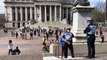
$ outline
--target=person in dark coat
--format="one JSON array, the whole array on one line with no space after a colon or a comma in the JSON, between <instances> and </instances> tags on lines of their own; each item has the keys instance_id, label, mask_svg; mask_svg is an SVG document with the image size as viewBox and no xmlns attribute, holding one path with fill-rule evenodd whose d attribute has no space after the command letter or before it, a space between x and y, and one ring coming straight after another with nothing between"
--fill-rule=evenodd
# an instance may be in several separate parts
<instances>
[{"instance_id":1,"label":"person in dark coat","mask_svg":"<svg viewBox=\"0 0 107 60\"><path fill-rule=\"evenodd\" d=\"M87 42L88 50L88 54L87 58L91 59L94 58L95 58L95 36L96 30L96 26L97 25L93 24L92 20L88 20L89 24L84 31L85 34L86 32L87 36Z\"/></svg>"},{"instance_id":2,"label":"person in dark coat","mask_svg":"<svg viewBox=\"0 0 107 60\"><path fill-rule=\"evenodd\" d=\"M15 50L14 48L12 55L19 55L21 52L19 48L17 46Z\"/></svg>"}]
</instances>

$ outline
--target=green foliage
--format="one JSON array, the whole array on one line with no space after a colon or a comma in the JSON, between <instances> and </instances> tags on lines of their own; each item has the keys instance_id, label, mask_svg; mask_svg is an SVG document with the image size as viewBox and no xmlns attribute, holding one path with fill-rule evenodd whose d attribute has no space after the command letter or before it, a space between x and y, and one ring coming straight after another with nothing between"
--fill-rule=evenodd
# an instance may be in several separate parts
<instances>
[{"instance_id":1,"label":"green foliage","mask_svg":"<svg viewBox=\"0 0 107 60\"><path fill-rule=\"evenodd\" d=\"M103 12L99 11L95 9L91 12L93 13L93 18L94 22L105 22L106 15L105 12Z\"/></svg>"}]
</instances>

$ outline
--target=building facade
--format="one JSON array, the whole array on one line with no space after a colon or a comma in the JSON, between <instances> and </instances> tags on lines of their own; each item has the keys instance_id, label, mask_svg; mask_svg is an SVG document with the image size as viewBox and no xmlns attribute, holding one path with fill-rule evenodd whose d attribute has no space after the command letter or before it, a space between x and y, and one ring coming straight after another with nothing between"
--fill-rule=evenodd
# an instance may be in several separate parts
<instances>
[{"instance_id":1,"label":"building facade","mask_svg":"<svg viewBox=\"0 0 107 60\"><path fill-rule=\"evenodd\" d=\"M29 20L33 19L38 21L39 22L54 21L60 21L65 18L69 21L73 20L72 19L71 16L70 11L73 6L73 2L76 0L5 0L5 7L6 11L5 16L7 22L6 25L8 27L15 28L19 28L19 27L27 25Z\"/></svg>"}]
</instances>

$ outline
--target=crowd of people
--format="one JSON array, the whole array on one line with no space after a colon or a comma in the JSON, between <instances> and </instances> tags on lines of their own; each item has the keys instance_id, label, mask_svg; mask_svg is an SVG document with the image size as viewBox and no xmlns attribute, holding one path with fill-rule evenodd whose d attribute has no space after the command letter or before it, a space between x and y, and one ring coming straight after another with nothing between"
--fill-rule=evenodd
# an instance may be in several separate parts
<instances>
[{"instance_id":1,"label":"crowd of people","mask_svg":"<svg viewBox=\"0 0 107 60\"><path fill-rule=\"evenodd\" d=\"M34 39L35 36L42 37L43 37L42 43L43 47L43 51L45 52L49 52L49 46L52 44L60 43L60 44L62 48L62 57L65 56L63 57L68 58L68 48L70 49L71 55L74 59L75 56L74 55L73 43L72 45L73 41L73 39L71 39L75 37L71 31L71 28L62 28L64 29L56 28L50 28L46 29L39 26L37 27L39 28L32 28L32 29L29 27L24 27L23 29L19 29L19 31L12 30L11 33L12 36L17 38L21 37L20 38L27 40L29 39L30 40ZM94 36L100 34L101 39L101 43L105 42L104 41L104 36L103 32L101 28L100 27L99 32L95 30L97 29L96 25L94 25L91 21L84 31L85 34L87 34L87 39L88 51L88 55L87 57L91 59L91 58L95 58L95 39L96 37ZM14 55L18 54L18 56L21 52L19 48L17 46L16 49L13 49L13 47L12 40L9 40L8 48L9 50L8 55Z\"/></svg>"}]
</instances>

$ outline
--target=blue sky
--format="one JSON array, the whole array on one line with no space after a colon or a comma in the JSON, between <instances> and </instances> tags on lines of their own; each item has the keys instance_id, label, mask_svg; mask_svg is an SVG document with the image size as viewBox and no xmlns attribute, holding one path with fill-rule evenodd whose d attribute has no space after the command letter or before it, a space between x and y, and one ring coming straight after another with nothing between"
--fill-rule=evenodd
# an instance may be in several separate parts
<instances>
[{"instance_id":1,"label":"blue sky","mask_svg":"<svg viewBox=\"0 0 107 60\"><path fill-rule=\"evenodd\" d=\"M3 2L6 0L0 0L0 14L5 13L5 9L4 4ZM101 2L105 2L107 0L89 0L91 4L91 6L95 6L97 4L95 3Z\"/></svg>"}]
</instances>

